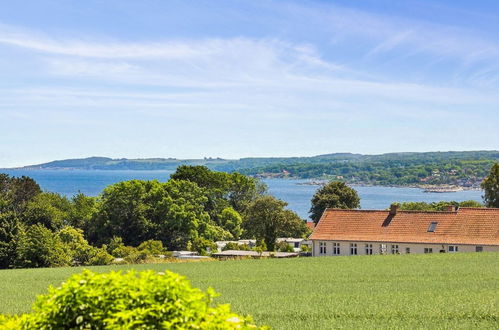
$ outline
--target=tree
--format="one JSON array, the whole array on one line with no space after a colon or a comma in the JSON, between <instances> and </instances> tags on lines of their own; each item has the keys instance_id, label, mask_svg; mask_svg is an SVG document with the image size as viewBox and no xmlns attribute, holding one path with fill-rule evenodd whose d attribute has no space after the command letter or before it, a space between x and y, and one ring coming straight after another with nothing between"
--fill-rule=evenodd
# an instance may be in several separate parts
<instances>
[{"instance_id":1,"label":"tree","mask_svg":"<svg viewBox=\"0 0 499 330\"><path fill-rule=\"evenodd\" d=\"M499 208L499 163L495 163L492 167L488 176L481 184L482 189L484 190L484 194L483 198L484 202L487 207L492 207Z\"/></svg>"},{"instance_id":2,"label":"tree","mask_svg":"<svg viewBox=\"0 0 499 330\"><path fill-rule=\"evenodd\" d=\"M16 266L21 268L42 267L50 267L67 266L71 265L72 259L65 246L57 235L42 225L37 223L36 225L28 226L25 232L21 233L17 250L17 255Z\"/></svg>"},{"instance_id":3,"label":"tree","mask_svg":"<svg viewBox=\"0 0 499 330\"><path fill-rule=\"evenodd\" d=\"M255 200L248 208L243 225L245 230L245 236L254 238L264 241L269 250L274 250L274 246L278 237L301 237L308 232L304 221L297 216L294 212L284 209L287 205L287 203L267 194Z\"/></svg>"},{"instance_id":4,"label":"tree","mask_svg":"<svg viewBox=\"0 0 499 330\"><path fill-rule=\"evenodd\" d=\"M12 211L7 213L0 213L0 268L9 268L13 266L15 259L18 240L19 230L19 224L18 220L16 216Z\"/></svg>"},{"instance_id":5,"label":"tree","mask_svg":"<svg viewBox=\"0 0 499 330\"><path fill-rule=\"evenodd\" d=\"M220 225L232 235L231 239L238 240L242 234L242 230L241 226L243 220L239 213L232 208L229 207L224 209L221 213L219 217Z\"/></svg>"},{"instance_id":6,"label":"tree","mask_svg":"<svg viewBox=\"0 0 499 330\"><path fill-rule=\"evenodd\" d=\"M53 231L59 230L68 224L68 220L71 209L71 203L67 198L55 193L50 193L44 192L37 195L27 203L21 217L24 223L28 225L41 224Z\"/></svg>"},{"instance_id":7,"label":"tree","mask_svg":"<svg viewBox=\"0 0 499 330\"><path fill-rule=\"evenodd\" d=\"M312 205L310 211L310 218L317 224L325 209L328 208L353 209L360 207L360 199L356 191L348 186L343 182L337 181L333 181L318 189L311 200Z\"/></svg>"}]
</instances>

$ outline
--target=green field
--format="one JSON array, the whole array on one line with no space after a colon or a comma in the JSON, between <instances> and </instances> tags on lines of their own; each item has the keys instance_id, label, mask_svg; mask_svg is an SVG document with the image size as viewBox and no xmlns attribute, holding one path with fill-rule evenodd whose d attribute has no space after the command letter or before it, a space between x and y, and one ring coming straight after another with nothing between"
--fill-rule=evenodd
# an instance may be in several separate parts
<instances>
[{"instance_id":1,"label":"green field","mask_svg":"<svg viewBox=\"0 0 499 330\"><path fill-rule=\"evenodd\" d=\"M499 328L499 253L471 253L464 254L407 255L306 258L282 260L275 259L145 265L89 267L98 272L119 269L154 269L160 271L167 269L187 276L195 286L203 288L211 286L221 293L218 302L230 303L237 313L252 314L258 325L266 324L278 329L377 328ZM79 268L0 270L0 313L27 313L36 295L45 292L49 284L58 285L72 273L81 272Z\"/></svg>"}]
</instances>

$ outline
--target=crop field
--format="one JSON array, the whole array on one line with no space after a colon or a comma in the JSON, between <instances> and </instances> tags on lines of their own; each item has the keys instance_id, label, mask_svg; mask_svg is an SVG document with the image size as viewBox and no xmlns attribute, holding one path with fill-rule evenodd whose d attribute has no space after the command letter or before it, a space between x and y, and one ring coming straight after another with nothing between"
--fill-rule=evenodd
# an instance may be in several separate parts
<instances>
[{"instance_id":1,"label":"crop field","mask_svg":"<svg viewBox=\"0 0 499 330\"><path fill-rule=\"evenodd\" d=\"M405 255L308 258L281 260L274 259L138 265L90 267L94 271L124 270L132 268L137 270L152 269L160 271L167 269L187 276L194 285L203 289L210 286L222 295L216 301L231 304L234 311L244 314L251 314L259 325L265 324L277 329L384 328L462 328L499 328L499 253L471 253L464 254ZM58 285L73 273L80 272L82 268L55 268L45 269L0 270L0 313L28 313L36 295L46 292L48 285Z\"/></svg>"}]
</instances>

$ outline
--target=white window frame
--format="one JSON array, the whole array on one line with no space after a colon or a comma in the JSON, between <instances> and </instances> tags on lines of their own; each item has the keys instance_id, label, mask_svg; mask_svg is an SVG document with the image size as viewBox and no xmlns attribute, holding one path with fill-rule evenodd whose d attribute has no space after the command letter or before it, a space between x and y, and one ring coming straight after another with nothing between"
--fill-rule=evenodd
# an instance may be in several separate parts
<instances>
[{"instance_id":1,"label":"white window frame","mask_svg":"<svg viewBox=\"0 0 499 330\"><path fill-rule=\"evenodd\" d=\"M365 245L365 251L366 255L372 255L373 253L373 244L368 243L366 244Z\"/></svg>"},{"instance_id":2,"label":"white window frame","mask_svg":"<svg viewBox=\"0 0 499 330\"><path fill-rule=\"evenodd\" d=\"M458 252L458 246L456 245L449 245L448 247L448 251L449 253L453 253Z\"/></svg>"},{"instance_id":3,"label":"white window frame","mask_svg":"<svg viewBox=\"0 0 499 330\"><path fill-rule=\"evenodd\" d=\"M333 244L333 255L340 255L341 251L340 248L340 243L336 243L338 242L334 243Z\"/></svg>"},{"instance_id":4,"label":"white window frame","mask_svg":"<svg viewBox=\"0 0 499 330\"><path fill-rule=\"evenodd\" d=\"M358 255L357 244L358 243L350 243L350 255Z\"/></svg>"},{"instance_id":5,"label":"white window frame","mask_svg":"<svg viewBox=\"0 0 499 330\"><path fill-rule=\"evenodd\" d=\"M397 244L392 244L391 247L391 253L394 254L399 254L399 245Z\"/></svg>"},{"instance_id":6,"label":"white window frame","mask_svg":"<svg viewBox=\"0 0 499 330\"><path fill-rule=\"evenodd\" d=\"M380 254L386 254L387 247L386 244L380 244Z\"/></svg>"},{"instance_id":7,"label":"white window frame","mask_svg":"<svg viewBox=\"0 0 499 330\"><path fill-rule=\"evenodd\" d=\"M326 242L319 242L319 254L324 255L327 253L327 247Z\"/></svg>"},{"instance_id":8,"label":"white window frame","mask_svg":"<svg viewBox=\"0 0 499 330\"><path fill-rule=\"evenodd\" d=\"M433 248L424 248L424 253L433 253Z\"/></svg>"}]
</instances>

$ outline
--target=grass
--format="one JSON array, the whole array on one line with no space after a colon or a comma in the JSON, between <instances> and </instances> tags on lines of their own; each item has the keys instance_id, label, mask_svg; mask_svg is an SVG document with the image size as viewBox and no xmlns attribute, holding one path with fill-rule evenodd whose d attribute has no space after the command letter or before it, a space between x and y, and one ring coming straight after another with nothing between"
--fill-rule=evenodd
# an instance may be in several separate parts
<instances>
[{"instance_id":1,"label":"grass","mask_svg":"<svg viewBox=\"0 0 499 330\"><path fill-rule=\"evenodd\" d=\"M204 288L211 286L221 294L217 302L230 303L234 311L244 314L252 314L257 324L266 324L278 329L385 328L453 328L499 328L499 253L466 253L456 254L373 256L308 258L280 260L273 259L209 262L88 267L95 271L124 270L132 268L139 270L150 269L161 271L167 269L187 276L196 287ZM49 285L58 285L73 273L80 272L82 268L0 270L0 313L28 313L36 295L44 293Z\"/></svg>"}]
</instances>

